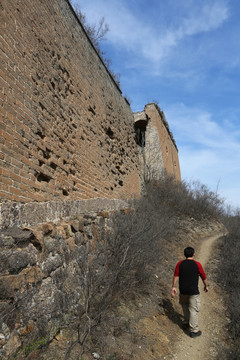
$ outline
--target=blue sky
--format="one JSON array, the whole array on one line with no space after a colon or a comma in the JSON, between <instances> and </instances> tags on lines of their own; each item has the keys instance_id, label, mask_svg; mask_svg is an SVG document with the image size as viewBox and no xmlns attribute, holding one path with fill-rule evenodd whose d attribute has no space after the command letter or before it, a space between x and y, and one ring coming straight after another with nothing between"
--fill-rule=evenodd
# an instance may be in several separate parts
<instances>
[{"instance_id":1,"label":"blue sky","mask_svg":"<svg viewBox=\"0 0 240 360\"><path fill-rule=\"evenodd\" d=\"M81 9L86 15L89 23L94 24L103 16L110 29L102 43L102 48L111 60L113 72L120 73L121 90L131 101L132 111L141 111L148 102L156 101L165 114L178 146L182 178L187 181L198 180L206 185L213 191L217 190L227 203L235 207L240 207L240 58L240 2L235 0L95 0L73 0L73 3L78 3Z\"/></svg>"}]
</instances>

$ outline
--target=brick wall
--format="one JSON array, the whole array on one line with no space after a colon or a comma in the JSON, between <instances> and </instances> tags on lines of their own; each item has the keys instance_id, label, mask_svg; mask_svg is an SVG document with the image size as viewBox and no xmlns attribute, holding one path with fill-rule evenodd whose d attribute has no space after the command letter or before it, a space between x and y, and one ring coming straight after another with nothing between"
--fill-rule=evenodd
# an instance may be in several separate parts
<instances>
[{"instance_id":1,"label":"brick wall","mask_svg":"<svg viewBox=\"0 0 240 360\"><path fill-rule=\"evenodd\" d=\"M135 127L139 129L140 137L138 142L141 149L141 156L140 160L142 171L144 174L145 179L160 179L167 175L173 176L175 178L180 181L181 179L180 168L178 156L178 150L174 139L164 114L156 104L152 103L146 105L144 111L140 112L134 114Z\"/></svg>"},{"instance_id":2,"label":"brick wall","mask_svg":"<svg viewBox=\"0 0 240 360\"><path fill-rule=\"evenodd\" d=\"M137 148L134 138L133 115L129 106L99 57L74 14L67 0L36 1L28 0L2 0L0 7L2 30L3 35L0 39L1 48L0 93L1 99L0 146L0 195L2 203L8 200L25 203L34 201L41 202L57 200L81 200L95 198L118 199L131 198L139 194L139 178Z\"/></svg>"}]
</instances>

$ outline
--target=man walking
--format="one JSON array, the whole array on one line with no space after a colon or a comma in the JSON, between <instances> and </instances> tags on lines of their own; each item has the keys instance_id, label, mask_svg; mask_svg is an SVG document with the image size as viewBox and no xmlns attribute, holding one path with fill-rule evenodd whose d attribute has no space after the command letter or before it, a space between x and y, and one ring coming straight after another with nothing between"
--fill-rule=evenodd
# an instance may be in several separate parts
<instances>
[{"instance_id":1,"label":"man walking","mask_svg":"<svg viewBox=\"0 0 240 360\"><path fill-rule=\"evenodd\" d=\"M200 295L198 285L198 280L200 275L204 285L204 291L208 292L207 282L205 273L201 264L193 259L195 255L195 251L192 247L188 247L184 249L184 254L186 259L178 262L176 266L174 274L171 294L174 296L177 294L176 283L179 277L179 292L180 290L179 302L181 305L183 310L184 318L183 328L190 328L190 336L194 338L195 337L200 336L202 332L198 329L198 315L200 308Z\"/></svg>"}]
</instances>

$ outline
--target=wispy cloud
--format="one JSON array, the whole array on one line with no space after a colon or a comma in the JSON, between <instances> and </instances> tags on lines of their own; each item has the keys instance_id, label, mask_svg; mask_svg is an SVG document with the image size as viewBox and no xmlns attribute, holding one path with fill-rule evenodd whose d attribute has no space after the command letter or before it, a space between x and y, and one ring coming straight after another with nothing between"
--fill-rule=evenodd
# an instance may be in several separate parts
<instances>
[{"instance_id":1,"label":"wispy cloud","mask_svg":"<svg viewBox=\"0 0 240 360\"><path fill-rule=\"evenodd\" d=\"M168 26L162 17L160 9L158 18L159 24L152 24L151 21L146 21L132 12L128 1L104 0L94 0L87 2L80 0L74 0L80 4L87 13L89 18L92 22L96 22L99 18L99 14L104 16L111 29L108 35L108 41L114 43L116 47L124 47L126 50L131 51L133 56L141 56L156 65L162 60L166 58L170 51L176 47L186 38L217 29L229 18L229 11L226 0L204 1L191 3L191 6L185 7L185 11L180 14L172 14L177 20Z\"/></svg>"},{"instance_id":2,"label":"wispy cloud","mask_svg":"<svg viewBox=\"0 0 240 360\"><path fill-rule=\"evenodd\" d=\"M204 183L208 183L214 191L219 184L220 193L230 201L234 205L240 204L240 184L238 179L240 178L240 137L235 124L231 119L226 120L214 119L214 115L200 109L194 108L190 108L183 104L175 104L164 111L170 124L179 148L180 164L183 177L188 180L193 179L198 179ZM233 193L232 188L235 189L234 195L231 199L229 194Z\"/></svg>"},{"instance_id":3,"label":"wispy cloud","mask_svg":"<svg viewBox=\"0 0 240 360\"><path fill-rule=\"evenodd\" d=\"M163 58L167 56L172 49L176 47L187 37L194 36L206 32L214 30L221 26L229 17L229 10L226 3L222 2L216 2L212 3L208 3L201 7L197 6L195 7L191 7L191 11L187 12L183 16L179 18L179 24L160 33L151 32L151 38L148 39L148 44L142 41L142 51L145 56L155 62L159 62ZM150 46L150 52L149 49L149 44Z\"/></svg>"},{"instance_id":4,"label":"wispy cloud","mask_svg":"<svg viewBox=\"0 0 240 360\"><path fill-rule=\"evenodd\" d=\"M182 24L177 32L179 37L188 35L190 36L209 31L216 29L222 25L229 17L229 9L226 2L220 1L213 2L209 2L204 4L200 8L199 6L191 8L191 13L184 19Z\"/></svg>"},{"instance_id":5,"label":"wispy cloud","mask_svg":"<svg viewBox=\"0 0 240 360\"><path fill-rule=\"evenodd\" d=\"M180 103L171 106L167 111L168 118L169 118L172 125L177 133L179 138L179 142L183 141L185 143L186 141L190 142L194 141L195 145L211 148L230 149L238 150L240 155L240 148L239 129L236 128L235 123L225 118L221 123L221 118L214 119L214 115L207 111L201 109L188 107L184 103Z\"/></svg>"}]
</instances>

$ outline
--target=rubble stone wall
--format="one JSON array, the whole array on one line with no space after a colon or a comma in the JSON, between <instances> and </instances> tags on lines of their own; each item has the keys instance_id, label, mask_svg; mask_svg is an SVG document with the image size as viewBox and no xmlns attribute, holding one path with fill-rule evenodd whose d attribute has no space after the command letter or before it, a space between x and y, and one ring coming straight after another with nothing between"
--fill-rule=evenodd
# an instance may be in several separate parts
<instances>
[{"instance_id":1,"label":"rubble stone wall","mask_svg":"<svg viewBox=\"0 0 240 360\"><path fill-rule=\"evenodd\" d=\"M89 214L78 214L70 219L60 220L56 223L51 222L22 229L16 227L0 230L0 356L1 360L18 359L42 359L38 353L31 357L34 351L53 341L61 329L71 325L76 327L79 315L86 306L86 278L88 263L93 256L94 266L101 272L103 260L96 258L94 252L90 250L102 244L104 239L103 235L106 228L112 226L109 212L103 211Z\"/></svg>"}]
</instances>

